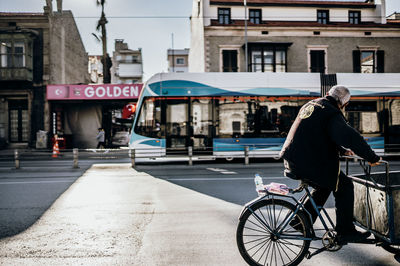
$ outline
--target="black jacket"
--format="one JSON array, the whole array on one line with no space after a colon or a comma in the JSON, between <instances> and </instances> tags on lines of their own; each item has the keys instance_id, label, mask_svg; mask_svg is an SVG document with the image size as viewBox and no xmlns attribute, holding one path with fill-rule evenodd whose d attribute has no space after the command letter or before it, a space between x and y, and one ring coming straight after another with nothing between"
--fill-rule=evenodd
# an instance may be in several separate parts
<instances>
[{"instance_id":1,"label":"black jacket","mask_svg":"<svg viewBox=\"0 0 400 266\"><path fill-rule=\"evenodd\" d=\"M359 133L347 123L334 98L329 96L307 102L301 109L289 132L280 154L282 158L288 161L291 167L295 168L295 174L301 179L307 179L320 186L333 190L335 190L340 169L339 154L343 147L350 149L359 156L371 162L377 162L379 158L370 147Z\"/></svg>"}]
</instances>

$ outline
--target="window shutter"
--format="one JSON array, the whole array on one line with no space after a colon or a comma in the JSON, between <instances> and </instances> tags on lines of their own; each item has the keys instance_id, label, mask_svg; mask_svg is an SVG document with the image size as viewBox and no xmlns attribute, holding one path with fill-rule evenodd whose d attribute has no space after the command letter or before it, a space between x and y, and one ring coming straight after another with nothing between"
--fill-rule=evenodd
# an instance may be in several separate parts
<instances>
[{"instance_id":1,"label":"window shutter","mask_svg":"<svg viewBox=\"0 0 400 266\"><path fill-rule=\"evenodd\" d=\"M384 73L384 50L378 50L377 53L377 73Z\"/></svg>"},{"instance_id":2,"label":"window shutter","mask_svg":"<svg viewBox=\"0 0 400 266\"><path fill-rule=\"evenodd\" d=\"M353 72L356 73L361 73L361 52L358 50L353 50Z\"/></svg>"}]
</instances>

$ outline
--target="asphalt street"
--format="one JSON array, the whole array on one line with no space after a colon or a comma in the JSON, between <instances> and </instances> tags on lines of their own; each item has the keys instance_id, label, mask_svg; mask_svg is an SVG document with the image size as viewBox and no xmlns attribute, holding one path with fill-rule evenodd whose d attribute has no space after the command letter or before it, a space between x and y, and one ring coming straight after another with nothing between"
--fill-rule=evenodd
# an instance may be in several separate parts
<instances>
[{"instance_id":1,"label":"asphalt street","mask_svg":"<svg viewBox=\"0 0 400 266\"><path fill-rule=\"evenodd\" d=\"M73 169L70 161L51 160L25 162L20 170L14 170L12 162L0 162L0 264L5 265L77 265L224 265L245 265L236 248L235 237L237 218L243 205L256 197L253 178L255 173L260 173L265 183L274 182L285 183L294 188L299 182L283 177L282 172L282 163L271 160L252 162L247 167L240 161L215 163L209 162L195 163L192 167L184 163L164 164L139 164L134 171L126 159L122 165L109 160L107 164L93 164L101 161L81 160L79 169ZM352 244L335 253L326 252L304 261L302 265L397 265L399 258L376 246ZM333 201L331 197L326 206L330 214L334 216ZM350 173L362 173L356 163L352 163ZM400 170L400 162L395 161L391 163L391 170Z\"/></svg>"}]
</instances>

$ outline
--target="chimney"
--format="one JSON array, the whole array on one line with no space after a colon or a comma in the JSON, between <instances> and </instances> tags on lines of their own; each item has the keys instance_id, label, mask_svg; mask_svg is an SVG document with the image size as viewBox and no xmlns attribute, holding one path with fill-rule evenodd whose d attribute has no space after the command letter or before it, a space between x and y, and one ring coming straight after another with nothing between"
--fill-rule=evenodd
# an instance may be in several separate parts
<instances>
[{"instance_id":1,"label":"chimney","mask_svg":"<svg viewBox=\"0 0 400 266\"><path fill-rule=\"evenodd\" d=\"M60 12L61 14L62 10L62 0L57 0L57 12Z\"/></svg>"}]
</instances>

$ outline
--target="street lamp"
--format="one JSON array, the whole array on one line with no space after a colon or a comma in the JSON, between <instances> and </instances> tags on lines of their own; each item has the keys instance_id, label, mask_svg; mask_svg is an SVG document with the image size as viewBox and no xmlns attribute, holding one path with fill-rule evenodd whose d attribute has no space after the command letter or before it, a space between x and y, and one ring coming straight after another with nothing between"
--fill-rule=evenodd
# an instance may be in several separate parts
<instances>
[{"instance_id":1,"label":"street lamp","mask_svg":"<svg viewBox=\"0 0 400 266\"><path fill-rule=\"evenodd\" d=\"M244 35L245 41L245 72L248 72L248 49L247 32L247 0L244 0L245 19L244 24L245 22L245 37Z\"/></svg>"}]
</instances>

